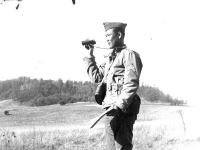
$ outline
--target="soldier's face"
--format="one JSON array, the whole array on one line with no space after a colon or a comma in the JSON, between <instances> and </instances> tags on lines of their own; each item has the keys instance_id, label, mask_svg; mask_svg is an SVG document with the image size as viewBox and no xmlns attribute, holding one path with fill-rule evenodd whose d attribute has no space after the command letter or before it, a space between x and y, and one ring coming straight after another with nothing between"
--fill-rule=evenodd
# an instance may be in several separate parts
<instances>
[{"instance_id":1,"label":"soldier's face","mask_svg":"<svg viewBox=\"0 0 200 150\"><path fill-rule=\"evenodd\" d=\"M113 48L118 46L119 44L119 38L118 34L113 31L113 29L108 29L105 34L107 43L108 43L109 48Z\"/></svg>"}]
</instances>

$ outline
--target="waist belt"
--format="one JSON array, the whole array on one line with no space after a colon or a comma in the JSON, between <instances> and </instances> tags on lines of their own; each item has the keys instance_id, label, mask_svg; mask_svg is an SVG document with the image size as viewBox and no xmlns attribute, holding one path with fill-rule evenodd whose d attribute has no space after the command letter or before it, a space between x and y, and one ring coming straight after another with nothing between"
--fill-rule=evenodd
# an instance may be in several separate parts
<instances>
[{"instance_id":1,"label":"waist belt","mask_svg":"<svg viewBox=\"0 0 200 150\"><path fill-rule=\"evenodd\" d=\"M120 95L121 93L121 89L122 91L123 85L122 84L112 83L110 84L108 84L107 87L107 92L108 92L112 95Z\"/></svg>"}]
</instances>

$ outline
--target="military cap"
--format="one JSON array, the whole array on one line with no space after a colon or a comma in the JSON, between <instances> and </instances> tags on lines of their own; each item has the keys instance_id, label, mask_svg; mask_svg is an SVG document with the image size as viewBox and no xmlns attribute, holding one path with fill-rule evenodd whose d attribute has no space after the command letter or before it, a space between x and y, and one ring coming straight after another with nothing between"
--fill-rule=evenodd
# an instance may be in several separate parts
<instances>
[{"instance_id":1,"label":"military cap","mask_svg":"<svg viewBox=\"0 0 200 150\"><path fill-rule=\"evenodd\" d=\"M125 31L125 26L126 28L127 24L119 22L107 22L103 23L103 24L106 32L108 29L116 28L120 28L124 30L122 31Z\"/></svg>"}]
</instances>

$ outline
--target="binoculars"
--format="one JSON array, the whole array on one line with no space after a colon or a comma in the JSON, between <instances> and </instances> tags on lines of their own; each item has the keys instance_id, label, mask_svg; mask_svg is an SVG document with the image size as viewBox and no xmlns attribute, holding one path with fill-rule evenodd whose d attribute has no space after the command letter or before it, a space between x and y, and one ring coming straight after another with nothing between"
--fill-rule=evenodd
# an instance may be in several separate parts
<instances>
[{"instance_id":1,"label":"binoculars","mask_svg":"<svg viewBox=\"0 0 200 150\"><path fill-rule=\"evenodd\" d=\"M84 46L85 45L92 45L96 44L96 41L94 40L84 40L86 41L82 41L82 45Z\"/></svg>"}]
</instances>

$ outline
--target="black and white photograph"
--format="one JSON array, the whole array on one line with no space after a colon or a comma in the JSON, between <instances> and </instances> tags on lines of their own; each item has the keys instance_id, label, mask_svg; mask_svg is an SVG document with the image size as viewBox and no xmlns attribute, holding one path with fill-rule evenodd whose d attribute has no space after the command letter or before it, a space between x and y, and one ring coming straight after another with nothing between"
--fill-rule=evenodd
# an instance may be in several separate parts
<instances>
[{"instance_id":1,"label":"black and white photograph","mask_svg":"<svg viewBox=\"0 0 200 150\"><path fill-rule=\"evenodd\" d=\"M200 150L200 144L200 96L199 92L200 80L200 72L199 68L200 62L200 2L196 0L0 0L0 137L0 150Z\"/></svg>"}]
</instances>

